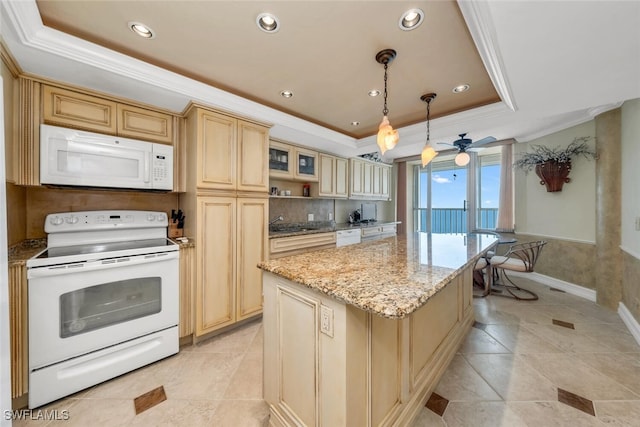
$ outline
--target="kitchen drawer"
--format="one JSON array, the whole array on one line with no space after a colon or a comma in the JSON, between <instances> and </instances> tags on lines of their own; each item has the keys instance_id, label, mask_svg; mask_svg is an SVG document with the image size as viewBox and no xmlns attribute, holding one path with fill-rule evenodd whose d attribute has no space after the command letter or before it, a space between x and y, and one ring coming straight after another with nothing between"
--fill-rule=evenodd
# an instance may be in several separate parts
<instances>
[{"instance_id":1,"label":"kitchen drawer","mask_svg":"<svg viewBox=\"0 0 640 427\"><path fill-rule=\"evenodd\" d=\"M388 225L383 225L380 227L381 231L381 234L395 234L397 231L397 225L395 224L386 224Z\"/></svg>"},{"instance_id":2,"label":"kitchen drawer","mask_svg":"<svg viewBox=\"0 0 640 427\"><path fill-rule=\"evenodd\" d=\"M379 235L381 232L381 227L377 226L373 227L370 227L362 228L362 238L374 237L375 236Z\"/></svg>"},{"instance_id":3,"label":"kitchen drawer","mask_svg":"<svg viewBox=\"0 0 640 427\"><path fill-rule=\"evenodd\" d=\"M328 233L319 233L285 237L270 239L270 252L274 254L327 245L335 245L336 241L336 232L330 232Z\"/></svg>"}]
</instances>

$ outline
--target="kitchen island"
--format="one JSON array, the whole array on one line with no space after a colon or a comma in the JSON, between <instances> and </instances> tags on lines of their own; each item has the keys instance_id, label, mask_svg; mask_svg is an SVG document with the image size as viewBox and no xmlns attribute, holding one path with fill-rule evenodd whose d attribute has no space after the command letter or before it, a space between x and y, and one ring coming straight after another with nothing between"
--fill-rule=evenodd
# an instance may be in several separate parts
<instances>
[{"instance_id":1,"label":"kitchen island","mask_svg":"<svg viewBox=\"0 0 640 427\"><path fill-rule=\"evenodd\" d=\"M497 244L497 236L481 234L456 235L416 233L406 237L393 237L346 247L321 250L263 262L258 266L263 269L264 315L264 397L270 408L272 426L298 425L339 426L407 425L413 420L449 363L473 323L472 286L473 267L478 259Z\"/></svg>"}]
</instances>

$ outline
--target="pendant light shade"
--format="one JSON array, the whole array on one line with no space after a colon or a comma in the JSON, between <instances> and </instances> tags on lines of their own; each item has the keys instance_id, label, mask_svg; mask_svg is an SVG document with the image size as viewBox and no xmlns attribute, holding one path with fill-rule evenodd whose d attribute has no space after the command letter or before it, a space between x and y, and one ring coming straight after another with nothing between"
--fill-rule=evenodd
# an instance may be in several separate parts
<instances>
[{"instance_id":1,"label":"pendant light shade","mask_svg":"<svg viewBox=\"0 0 640 427\"><path fill-rule=\"evenodd\" d=\"M396 51L392 49L386 49L379 52L376 56L376 61L379 63L384 65L384 97L383 118L379 126L379 130L377 136L377 144L382 155L388 150L393 149L397 144L399 140L398 131L393 129L388 119L387 96L387 73L388 65L396 56Z\"/></svg>"},{"instance_id":2,"label":"pendant light shade","mask_svg":"<svg viewBox=\"0 0 640 427\"><path fill-rule=\"evenodd\" d=\"M454 159L455 164L459 166L466 166L470 161L470 156L468 153L464 152L459 152Z\"/></svg>"},{"instance_id":3,"label":"pendant light shade","mask_svg":"<svg viewBox=\"0 0 640 427\"><path fill-rule=\"evenodd\" d=\"M430 142L430 102L438 96L434 93L429 93L421 96L421 100L427 103L427 136L425 145L421 153L421 159L422 167L424 167L436 157L438 153L433 147Z\"/></svg>"},{"instance_id":4,"label":"pendant light shade","mask_svg":"<svg viewBox=\"0 0 640 427\"><path fill-rule=\"evenodd\" d=\"M389 123L387 115L385 115L382 121L379 126L379 130L377 136L377 144L383 156L386 151L394 148L399 140L398 131L393 129Z\"/></svg>"}]
</instances>

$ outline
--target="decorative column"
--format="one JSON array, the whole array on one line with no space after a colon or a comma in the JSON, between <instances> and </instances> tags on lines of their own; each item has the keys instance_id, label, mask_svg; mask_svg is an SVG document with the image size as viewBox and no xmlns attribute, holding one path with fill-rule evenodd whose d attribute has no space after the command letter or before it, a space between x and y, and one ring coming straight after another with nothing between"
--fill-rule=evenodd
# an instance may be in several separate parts
<instances>
[{"instance_id":1,"label":"decorative column","mask_svg":"<svg viewBox=\"0 0 640 427\"><path fill-rule=\"evenodd\" d=\"M596 130L596 149L598 156L596 163L596 258L595 262L597 303L616 311L622 296L622 260L620 247L621 241L621 112L620 107L596 116L595 120Z\"/></svg>"}]
</instances>

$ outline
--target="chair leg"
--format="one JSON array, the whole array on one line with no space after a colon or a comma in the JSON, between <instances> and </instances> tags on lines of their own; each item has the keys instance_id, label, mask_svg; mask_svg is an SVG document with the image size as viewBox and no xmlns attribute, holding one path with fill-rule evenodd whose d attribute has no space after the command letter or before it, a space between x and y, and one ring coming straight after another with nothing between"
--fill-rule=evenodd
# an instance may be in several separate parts
<instances>
[{"instance_id":1,"label":"chair leg","mask_svg":"<svg viewBox=\"0 0 640 427\"><path fill-rule=\"evenodd\" d=\"M531 301L538 300L538 296L533 292L529 290L522 288L517 285L509 278L504 269L502 269L502 274L504 278L510 284L508 284L503 281L502 285L509 294L514 298L518 300L524 300ZM528 297L522 297L513 292L515 291L522 292L529 295Z\"/></svg>"}]
</instances>

